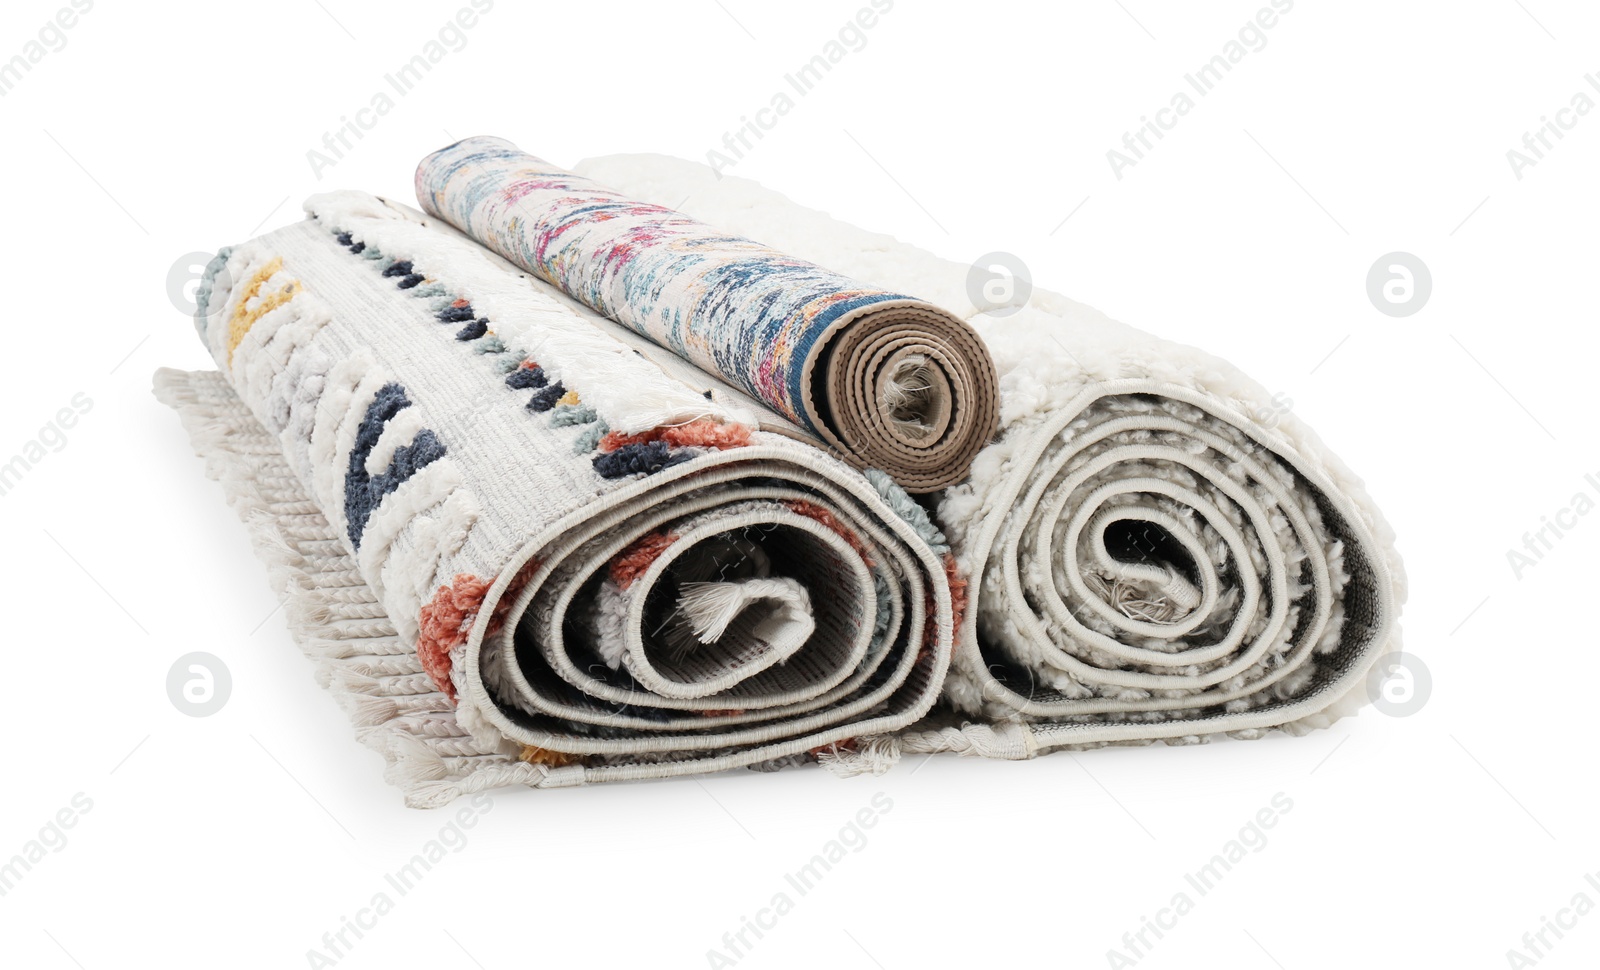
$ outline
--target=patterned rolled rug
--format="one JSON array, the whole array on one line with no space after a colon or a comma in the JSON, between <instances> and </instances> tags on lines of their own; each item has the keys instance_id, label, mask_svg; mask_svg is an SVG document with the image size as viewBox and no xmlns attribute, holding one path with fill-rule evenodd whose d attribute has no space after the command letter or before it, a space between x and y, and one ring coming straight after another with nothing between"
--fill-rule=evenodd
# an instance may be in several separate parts
<instances>
[{"instance_id":1,"label":"patterned rolled rug","mask_svg":"<svg viewBox=\"0 0 1600 970\"><path fill-rule=\"evenodd\" d=\"M644 203L527 154L502 139L479 137L458 142L427 157L416 170L416 193L424 209L585 304L749 394L787 421L768 425L785 432L789 421L824 442L857 467L881 469L911 492L932 492L965 478L971 460L997 429L996 372L984 345L967 324L931 303L848 277L657 204Z\"/></svg>"},{"instance_id":2,"label":"patterned rolled rug","mask_svg":"<svg viewBox=\"0 0 1600 970\"><path fill-rule=\"evenodd\" d=\"M271 566L296 637L414 806L438 806L461 794L504 785L551 787L793 763L848 738L898 730L924 716L938 695L948 665L954 622L948 551L920 508L884 475L865 476L795 439L755 429L756 415L726 394L716 400L669 376L610 332L618 330L437 221L367 194L344 192L309 199L307 220L217 254L199 287L197 326L219 372L159 371L155 391L178 412Z\"/></svg>"},{"instance_id":3,"label":"patterned rolled rug","mask_svg":"<svg viewBox=\"0 0 1600 970\"><path fill-rule=\"evenodd\" d=\"M1002 434L974 460L971 479L937 496L937 516L976 592L961 627L945 696L954 715L895 737L867 738L834 762L844 772L881 768L905 752L949 750L1019 759L1052 748L1082 748L1112 743L1195 742L1221 733L1252 739L1275 727L1295 734L1329 724L1366 703L1365 676L1378 656L1399 649L1398 614L1405 582L1390 530L1355 476L1292 414L1255 382L1215 356L1135 330L1060 296L1035 289L1016 305L978 308L969 268L833 220L740 178L717 177L704 165L656 156L619 156L584 162L577 170L639 199L678 201L694 215L887 288L920 293L973 325L993 352L1000 376Z\"/></svg>"}]
</instances>

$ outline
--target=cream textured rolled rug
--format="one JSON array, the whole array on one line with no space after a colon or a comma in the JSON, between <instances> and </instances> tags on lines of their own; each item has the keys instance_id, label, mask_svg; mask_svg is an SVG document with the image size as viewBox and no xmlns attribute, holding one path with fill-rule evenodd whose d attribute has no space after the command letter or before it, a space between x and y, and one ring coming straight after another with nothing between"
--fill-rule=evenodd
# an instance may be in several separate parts
<instances>
[{"instance_id":1,"label":"cream textured rolled rug","mask_svg":"<svg viewBox=\"0 0 1600 970\"><path fill-rule=\"evenodd\" d=\"M155 393L179 412L198 451L244 518L284 597L294 635L413 806L439 806L460 795L506 785L553 787L795 763L853 737L894 732L920 719L936 700L949 662L954 622L948 550L919 507L883 475L866 476L792 437L760 431L748 401L677 381L614 334L616 328L435 219L364 193L340 192L307 200L308 220L218 253L201 280L196 326L219 372L159 371Z\"/></svg>"},{"instance_id":2,"label":"cream textured rolled rug","mask_svg":"<svg viewBox=\"0 0 1600 970\"><path fill-rule=\"evenodd\" d=\"M884 767L902 752L949 750L1017 759L1050 749L1153 741L1194 742L1219 734L1252 739L1275 727L1294 733L1329 724L1368 701L1364 678L1378 656L1399 649L1398 614L1405 582L1390 530L1358 480L1303 423L1236 368L1204 352L1138 331L1063 297L1034 289L1023 305L979 309L969 291L969 267L839 222L743 179L717 175L699 163L641 155L591 159L576 170L638 199L672 203L695 217L884 287L917 293L972 324L990 348L1000 374L1001 434L974 462L970 479L937 495L937 517L974 587L944 695L955 715L896 737L868 738L837 766L846 771Z\"/></svg>"}]
</instances>

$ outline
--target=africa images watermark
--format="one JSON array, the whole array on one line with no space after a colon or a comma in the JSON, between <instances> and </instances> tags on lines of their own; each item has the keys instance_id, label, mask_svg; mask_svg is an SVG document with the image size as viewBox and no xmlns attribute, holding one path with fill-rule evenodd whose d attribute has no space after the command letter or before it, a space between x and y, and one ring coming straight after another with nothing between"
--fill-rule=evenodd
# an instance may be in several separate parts
<instances>
[{"instance_id":1,"label":"africa images watermark","mask_svg":"<svg viewBox=\"0 0 1600 970\"><path fill-rule=\"evenodd\" d=\"M1283 418L1293 410L1294 402L1287 393L1281 391L1272 394L1266 403L1262 404L1255 409L1251 415L1259 426L1270 430L1276 428Z\"/></svg>"},{"instance_id":2,"label":"africa images watermark","mask_svg":"<svg viewBox=\"0 0 1600 970\"><path fill-rule=\"evenodd\" d=\"M210 716L224 708L231 694L231 672L222 659L210 653L197 651L180 656L170 667L166 680L166 689L173 706L186 715L197 718Z\"/></svg>"},{"instance_id":3,"label":"africa images watermark","mask_svg":"<svg viewBox=\"0 0 1600 970\"><path fill-rule=\"evenodd\" d=\"M68 44L68 32L77 25L81 15L89 13L94 8L94 0L71 0L70 5L61 8L39 28L34 39L27 41L19 52L8 60L0 61L0 97L8 96L25 75L31 74L33 68L51 54L60 53Z\"/></svg>"},{"instance_id":4,"label":"africa images watermark","mask_svg":"<svg viewBox=\"0 0 1600 970\"><path fill-rule=\"evenodd\" d=\"M1254 17L1238 29L1235 39L1226 42L1219 53L1193 71L1183 76L1189 90L1180 88L1170 97L1168 105L1155 112L1155 117L1141 116L1141 125L1124 134L1121 147L1107 150L1107 159L1117 180L1121 181L1126 170L1137 165L1156 144L1197 106L1189 91L1202 98L1212 93L1224 78L1251 53L1260 53L1268 44L1267 32L1278 25L1280 16L1293 10L1295 0L1270 0L1270 6L1259 9Z\"/></svg>"},{"instance_id":5,"label":"africa images watermark","mask_svg":"<svg viewBox=\"0 0 1600 970\"><path fill-rule=\"evenodd\" d=\"M766 932L775 928L781 918L794 910L797 899L810 893L823 878L850 856L863 850L869 844L866 830L876 826L881 818L894 808L893 798L880 790L812 858L794 871L784 875L784 888L773 894L767 905L757 910L753 918L741 915L739 928L723 934L721 946L706 950L706 960L711 968L732 967L749 954Z\"/></svg>"},{"instance_id":6,"label":"africa images watermark","mask_svg":"<svg viewBox=\"0 0 1600 970\"><path fill-rule=\"evenodd\" d=\"M20 882L50 855L63 851L68 843L67 830L76 827L82 816L90 812L94 806L93 800L82 791L71 796L69 803L52 816L33 838L26 842L19 851L0 864L0 898L15 890Z\"/></svg>"},{"instance_id":7,"label":"africa images watermark","mask_svg":"<svg viewBox=\"0 0 1600 970\"><path fill-rule=\"evenodd\" d=\"M468 44L467 32L480 23L480 17L493 9L495 0L470 0L470 7L462 7L438 29L435 39L428 40L419 52L393 72L384 75L385 87L374 92L367 105L348 115L342 115L338 127L324 134L321 148L308 149L306 156L314 176L320 180L327 169L334 166L370 131L396 107L397 99L408 95L431 70L451 53L460 53Z\"/></svg>"},{"instance_id":8,"label":"africa images watermark","mask_svg":"<svg viewBox=\"0 0 1600 970\"><path fill-rule=\"evenodd\" d=\"M1565 905L1555 911L1554 918L1541 914L1539 927L1522 934L1519 947L1508 948L1506 955L1508 966L1514 970L1533 967L1551 954L1557 944L1564 939L1566 932L1576 929L1580 920L1596 910L1596 903L1589 890L1600 893L1600 871L1583 874L1584 883L1587 888L1574 892Z\"/></svg>"},{"instance_id":9,"label":"africa images watermark","mask_svg":"<svg viewBox=\"0 0 1600 970\"><path fill-rule=\"evenodd\" d=\"M1015 254L1003 251L994 251L981 256L970 264L966 282L967 295L972 304L980 313L997 318L1011 315L1026 307L1032 295L1033 287L1031 275L1025 262Z\"/></svg>"},{"instance_id":10,"label":"africa images watermark","mask_svg":"<svg viewBox=\"0 0 1600 970\"><path fill-rule=\"evenodd\" d=\"M1154 917L1140 915L1137 928L1123 934L1120 947L1108 948L1106 958L1111 968L1132 967L1151 953L1156 943L1177 926L1182 918L1193 911L1197 900L1211 893L1225 877L1249 857L1264 850L1269 842L1267 830L1276 827L1281 818L1293 809L1294 801L1283 792L1278 792L1240 828L1236 836L1224 844L1218 853L1194 871L1183 874L1184 887L1173 894L1167 904L1156 911Z\"/></svg>"},{"instance_id":11,"label":"africa images watermark","mask_svg":"<svg viewBox=\"0 0 1600 970\"><path fill-rule=\"evenodd\" d=\"M32 439L24 442L17 453L8 460L0 458L0 497L8 496L28 474L51 454L63 451L69 442L68 432L77 425L81 417L92 409L94 403L85 392L78 392L68 402L70 406L60 408Z\"/></svg>"},{"instance_id":12,"label":"africa images watermark","mask_svg":"<svg viewBox=\"0 0 1600 970\"><path fill-rule=\"evenodd\" d=\"M338 927L323 934L320 948L309 948L305 954L309 968L333 967L351 953L356 943L379 925L379 921L394 910L398 899L409 894L423 878L450 855L462 852L470 842L467 830L474 828L493 808L493 798L487 793L480 792L471 796L466 805L458 809L451 821L439 829L435 837L427 841L416 854L395 870L384 875L384 886L373 894L365 905L357 909L353 916L340 915Z\"/></svg>"},{"instance_id":13,"label":"africa images watermark","mask_svg":"<svg viewBox=\"0 0 1600 970\"><path fill-rule=\"evenodd\" d=\"M1376 309L1388 316L1400 318L1415 314L1427 304L1431 295L1432 285L1431 271L1421 258L1405 251L1394 251L1380 257L1370 266L1366 279L1366 289L1369 300Z\"/></svg>"},{"instance_id":14,"label":"africa images watermark","mask_svg":"<svg viewBox=\"0 0 1600 970\"><path fill-rule=\"evenodd\" d=\"M1516 179L1520 182L1524 177L1525 170L1536 166L1558 142L1595 108L1596 100L1587 92L1579 88L1570 98L1568 105L1556 111L1553 119L1548 115L1541 115L1539 127L1524 133L1521 147L1509 149L1506 154L1507 160ZM1600 74L1586 74L1583 80L1595 91L1600 93Z\"/></svg>"},{"instance_id":15,"label":"africa images watermark","mask_svg":"<svg viewBox=\"0 0 1600 970\"><path fill-rule=\"evenodd\" d=\"M1366 682L1368 698L1374 710L1386 716L1399 718L1408 717L1421 711L1431 698L1432 685L1431 672L1427 664L1414 654L1395 652L1378 658L1368 672Z\"/></svg>"},{"instance_id":16,"label":"africa images watermark","mask_svg":"<svg viewBox=\"0 0 1600 970\"><path fill-rule=\"evenodd\" d=\"M1551 514L1542 516L1539 528L1523 534L1521 548L1513 547L1506 550L1506 559L1516 579L1520 581L1554 549L1556 544L1581 524L1583 519L1597 507L1597 499L1600 495L1600 473L1585 474L1582 488L1574 493L1568 503Z\"/></svg>"},{"instance_id":17,"label":"africa images watermark","mask_svg":"<svg viewBox=\"0 0 1600 970\"><path fill-rule=\"evenodd\" d=\"M880 17L893 9L895 0L870 0L870 7L861 7L854 17L839 28L834 38L827 41L816 55L793 71L784 75L784 85L773 92L766 106L755 111L753 118L748 115L741 116L739 127L724 134L721 148L707 150L706 161L717 177L740 160L797 105L797 100L811 93L825 76L851 53L858 53L867 46L867 32L877 25Z\"/></svg>"}]
</instances>

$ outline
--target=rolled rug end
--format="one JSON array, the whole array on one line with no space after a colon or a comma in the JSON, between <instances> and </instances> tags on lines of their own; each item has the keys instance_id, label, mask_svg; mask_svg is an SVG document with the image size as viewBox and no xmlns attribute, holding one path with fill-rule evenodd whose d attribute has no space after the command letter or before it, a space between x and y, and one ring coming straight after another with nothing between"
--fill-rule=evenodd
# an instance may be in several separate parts
<instances>
[{"instance_id":1,"label":"rolled rug end","mask_svg":"<svg viewBox=\"0 0 1600 970\"><path fill-rule=\"evenodd\" d=\"M882 469L910 493L933 493L965 478L976 455L994 437L999 425L998 377L987 348L971 326L947 311L908 297L870 305L836 322L825 335L803 399L807 418L825 440L859 466Z\"/></svg>"},{"instance_id":2,"label":"rolled rug end","mask_svg":"<svg viewBox=\"0 0 1600 970\"><path fill-rule=\"evenodd\" d=\"M1243 737L1320 718L1327 723L1359 704L1372 663L1392 646L1402 589L1388 529L1316 451L1320 446L1301 428L1293 440L1233 406L1238 400L1166 380L1124 379L1089 383L1069 403L1008 427L1001 453L978 462L971 486L946 500L943 518L978 522L955 538L968 566L982 573L977 604L963 630L947 694L961 710L1029 719L1040 747L1076 747L1224 734Z\"/></svg>"}]
</instances>

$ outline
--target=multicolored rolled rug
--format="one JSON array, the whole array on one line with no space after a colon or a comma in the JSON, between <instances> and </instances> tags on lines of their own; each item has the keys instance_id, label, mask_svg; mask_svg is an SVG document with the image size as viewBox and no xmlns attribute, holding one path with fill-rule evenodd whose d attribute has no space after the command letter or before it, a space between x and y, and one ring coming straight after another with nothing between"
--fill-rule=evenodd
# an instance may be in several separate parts
<instances>
[{"instance_id":1,"label":"multicolored rolled rug","mask_svg":"<svg viewBox=\"0 0 1600 970\"><path fill-rule=\"evenodd\" d=\"M996 372L986 348L967 324L934 304L840 274L657 204L645 203L520 151L506 140L480 137L460 141L425 158L416 171L416 193L424 209L581 302L740 389L828 445L857 467L880 469L911 492L932 492L965 478L971 461L997 428Z\"/></svg>"},{"instance_id":2,"label":"multicolored rolled rug","mask_svg":"<svg viewBox=\"0 0 1600 970\"><path fill-rule=\"evenodd\" d=\"M848 739L903 729L929 711L945 678L955 621L949 550L920 507L882 473L867 476L792 438L757 430L755 414L674 379L615 336L613 326L423 213L360 192L312 197L306 221L220 252L202 278L195 324L219 371L157 373L156 394L181 414L197 450L245 519L284 596L293 633L413 806L439 806L462 794L505 785L552 787L794 763Z\"/></svg>"},{"instance_id":3,"label":"multicolored rolled rug","mask_svg":"<svg viewBox=\"0 0 1600 970\"><path fill-rule=\"evenodd\" d=\"M992 351L1000 376L1002 434L973 463L971 478L937 496L937 517L974 587L944 695L951 712L899 735L865 739L828 759L844 772L882 768L904 752L956 751L1010 758L1114 743L1195 742L1220 734L1253 739L1274 728L1296 733L1327 725L1367 703L1366 675L1378 656L1399 649L1399 610L1406 587L1392 532L1358 480L1293 413L1236 368L1204 352L1145 334L1068 299L1037 289L1014 305L980 308L968 289L971 269L803 208L747 180L716 175L704 165L656 156L618 156L582 163L577 171L641 200L680 200L697 217L891 289L918 292L972 325Z\"/></svg>"}]
</instances>

